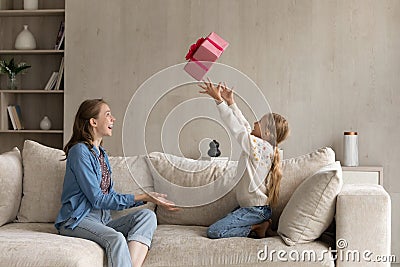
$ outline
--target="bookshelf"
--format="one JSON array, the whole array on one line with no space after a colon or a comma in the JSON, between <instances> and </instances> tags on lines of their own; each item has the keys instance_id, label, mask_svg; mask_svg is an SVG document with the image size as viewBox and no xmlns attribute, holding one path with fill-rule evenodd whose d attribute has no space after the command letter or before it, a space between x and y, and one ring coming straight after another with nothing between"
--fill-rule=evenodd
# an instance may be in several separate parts
<instances>
[{"instance_id":1,"label":"bookshelf","mask_svg":"<svg viewBox=\"0 0 400 267\"><path fill-rule=\"evenodd\" d=\"M22 151L24 140L29 139L57 148L62 148L63 144L64 96L64 82L61 83L59 90L44 90L46 84L52 73L59 70L61 61L65 54L65 49L56 50L54 47L61 22L65 20L65 0L40 0L38 10L23 10L23 0L13 0L13 10L0 10L0 60L9 60L14 57L15 62L25 62L31 66L26 73L17 75L18 89L10 91L7 87L7 75L0 75L0 154L16 146ZM15 50L14 45L16 37L23 28L23 25L29 25L29 29L35 37L38 49L32 50ZM7 110L8 105L17 105L21 108L24 126L24 130L13 130ZM41 130L39 125L44 116L49 116L53 127L49 130Z\"/></svg>"}]
</instances>

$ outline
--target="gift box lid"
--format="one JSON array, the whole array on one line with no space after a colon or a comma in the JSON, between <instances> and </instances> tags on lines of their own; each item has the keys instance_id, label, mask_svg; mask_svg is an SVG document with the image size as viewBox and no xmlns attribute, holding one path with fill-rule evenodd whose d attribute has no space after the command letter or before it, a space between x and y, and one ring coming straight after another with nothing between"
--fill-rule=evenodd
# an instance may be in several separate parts
<instances>
[{"instance_id":1,"label":"gift box lid","mask_svg":"<svg viewBox=\"0 0 400 267\"><path fill-rule=\"evenodd\" d=\"M194 59L200 61L208 61L215 62L221 55L224 50L228 47L229 43L227 42L219 36L214 32L213 32L208 35L200 46L196 51L193 56Z\"/></svg>"},{"instance_id":2,"label":"gift box lid","mask_svg":"<svg viewBox=\"0 0 400 267\"><path fill-rule=\"evenodd\" d=\"M221 50L224 51L229 45L229 43L217 34L214 32L213 32L209 34L206 39L207 40L216 44L223 49Z\"/></svg>"}]
</instances>

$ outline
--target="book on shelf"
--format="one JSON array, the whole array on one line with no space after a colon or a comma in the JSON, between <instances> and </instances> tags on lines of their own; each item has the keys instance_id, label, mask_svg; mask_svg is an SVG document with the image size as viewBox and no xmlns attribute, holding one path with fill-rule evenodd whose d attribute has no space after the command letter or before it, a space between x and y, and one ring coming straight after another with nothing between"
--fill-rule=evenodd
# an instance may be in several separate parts
<instances>
[{"instance_id":1,"label":"book on shelf","mask_svg":"<svg viewBox=\"0 0 400 267\"><path fill-rule=\"evenodd\" d=\"M8 113L11 123L13 130L20 130L24 129L23 121L22 118L22 114L21 109L19 105L8 105L7 108Z\"/></svg>"},{"instance_id":2,"label":"book on shelf","mask_svg":"<svg viewBox=\"0 0 400 267\"><path fill-rule=\"evenodd\" d=\"M45 86L44 90L52 90L55 86L57 81L58 75L58 71L57 73L56 71L52 73Z\"/></svg>"},{"instance_id":3,"label":"book on shelf","mask_svg":"<svg viewBox=\"0 0 400 267\"><path fill-rule=\"evenodd\" d=\"M56 84L54 90L59 90L60 88L60 86L62 81L64 69L64 57L62 57L58 73L57 78Z\"/></svg>"},{"instance_id":4,"label":"book on shelf","mask_svg":"<svg viewBox=\"0 0 400 267\"><path fill-rule=\"evenodd\" d=\"M12 106L7 106L7 109L8 113L12 126L13 130L17 130L17 127L14 115L13 116Z\"/></svg>"},{"instance_id":5,"label":"book on shelf","mask_svg":"<svg viewBox=\"0 0 400 267\"><path fill-rule=\"evenodd\" d=\"M24 130L22 129L24 129L24 124L23 122L21 109L19 105L15 105L14 107L15 107L17 115L17 117L19 121L20 125L20 129Z\"/></svg>"},{"instance_id":6,"label":"book on shelf","mask_svg":"<svg viewBox=\"0 0 400 267\"><path fill-rule=\"evenodd\" d=\"M58 32L56 41L55 46L55 50L60 50L62 47L64 42L65 36L65 23L63 20L60 24L59 30Z\"/></svg>"}]
</instances>

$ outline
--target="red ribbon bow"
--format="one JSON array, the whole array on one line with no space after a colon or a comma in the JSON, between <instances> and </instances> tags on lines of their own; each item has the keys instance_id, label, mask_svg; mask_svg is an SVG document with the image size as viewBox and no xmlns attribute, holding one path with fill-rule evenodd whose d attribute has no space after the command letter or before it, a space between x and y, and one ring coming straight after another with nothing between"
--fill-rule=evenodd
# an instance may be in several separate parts
<instances>
[{"instance_id":1,"label":"red ribbon bow","mask_svg":"<svg viewBox=\"0 0 400 267\"><path fill-rule=\"evenodd\" d=\"M187 54L185 57L186 60L193 59L193 56L194 54L201 45L205 40L204 38L199 38L201 39L198 39L196 43L191 45Z\"/></svg>"}]
</instances>

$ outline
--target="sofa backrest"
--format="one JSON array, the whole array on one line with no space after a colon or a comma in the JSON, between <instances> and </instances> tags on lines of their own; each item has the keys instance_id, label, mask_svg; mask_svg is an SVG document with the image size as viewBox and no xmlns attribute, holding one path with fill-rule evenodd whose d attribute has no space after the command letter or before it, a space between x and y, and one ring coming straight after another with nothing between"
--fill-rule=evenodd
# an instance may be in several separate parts
<instances>
[{"instance_id":1,"label":"sofa backrest","mask_svg":"<svg viewBox=\"0 0 400 267\"><path fill-rule=\"evenodd\" d=\"M192 193L184 194L175 192L185 192L178 187L193 187L201 191L207 184L210 190L214 189L208 185L212 185L216 180L220 179L221 184L229 184L228 181L234 177L237 164L227 163L218 161L214 162L196 161L165 154L158 152L149 153L148 160L149 168L151 169L155 183L155 191L165 192L171 195L171 199L177 203L189 203L189 199L198 199L198 195L204 196L204 193ZM273 208L273 227L276 229L280 214L298 185L321 168L335 162L335 153L331 148L325 147L305 155L294 158L283 160L282 165L283 176L280 189L280 197L277 206ZM159 206L156 211L159 224L199 225L208 226L224 216L238 206L233 189L222 197L211 202L204 200L203 205L190 206L184 207L178 212L169 212Z\"/></svg>"},{"instance_id":2,"label":"sofa backrest","mask_svg":"<svg viewBox=\"0 0 400 267\"><path fill-rule=\"evenodd\" d=\"M59 210L66 162L61 160L64 156L64 151L45 146L33 141L26 140L22 154L23 169L24 175L22 182L18 184L15 194L22 191L22 197L17 217L17 222L54 222ZM230 178L234 175L236 167L235 161L224 164L216 161L210 168L204 169L204 165L192 160L176 157L176 162L180 161L184 166L193 168L194 172L185 175L173 168L167 168L162 158L162 153L156 154L152 153L148 156L118 157L109 157L113 173L113 177L116 191L123 193L140 193L144 191L163 191L156 179L156 185L153 181L154 169L150 168L148 162L153 161L156 167L163 169L167 172L170 180L182 187L203 187L219 179L223 181ZM321 148L309 154L282 161L283 178L281 183L279 204L273 210L273 220L276 225L283 209L298 185L322 167L334 162L336 156L331 148ZM238 206L233 189L226 194L218 199L206 202L201 206L183 208L177 212L170 212L160 207L156 208L157 217L160 224L202 225L207 226L224 216ZM132 210L115 212L112 216L120 216ZM154 210L154 206L151 202L140 208L149 208ZM7 203L14 206L14 214L10 214L15 217L15 207L19 207L19 203ZM7 218L11 222L14 218Z\"/></svg>"}]
</instances>

